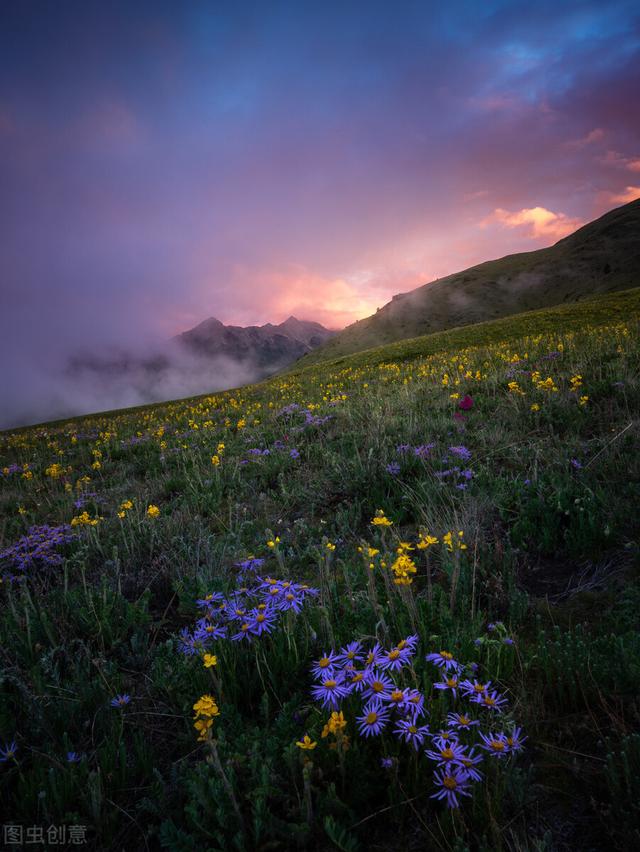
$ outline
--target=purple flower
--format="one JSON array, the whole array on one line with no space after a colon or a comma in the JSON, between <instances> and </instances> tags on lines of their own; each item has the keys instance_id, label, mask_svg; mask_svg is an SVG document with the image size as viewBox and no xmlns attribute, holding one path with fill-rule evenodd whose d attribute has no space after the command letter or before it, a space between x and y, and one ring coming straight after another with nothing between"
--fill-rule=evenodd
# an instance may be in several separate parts
<instances>
[{"instance_id":1,"label":"purple flower","mask_svg":"<svg viewBox=\"0 0 640 852\"><path fill-rule=\"evenodd\" d=\"M384 670L397 671L410 662L413 652L410 647L406 646L401 649L396 647L384 652L378 663L379 667Z\"/></svg>"},{"instance_id":2,"label":"purple flower","mask_svg":"<svg viewBox=\"0 0 640 852\"><path fill-rule=\"evenodd\" d=\"M428 443L430 444L420 445L414 448L414 455L419 458L423 459L427 458L430 454L432 449L435 447L435 443Z\"/></svg>"},{"instance_id":3,"label":"purple flower","mask_svg":"<svg viewBox=\"0 0 640 852\"><path fill-rule=\"evenodd\" d=\"M390 474L395 476L399 474L401 469L400 466L397 462L391 462L386 467L386 471Z\"/></svg>"},{"instance_id":4,"label":"purple flower","mask_svg":"<svg viewBox=\"0 0 640 852\"><path fill-rule=\"evenodd\" d=\"M522 729L519 727L515 727L510 734L506 736L506 741L509 748L510 752L517 752L522 750L524 741L528 738L522 735Z\"/></svg>"},{"instance_id":5,"label":"purple flower","mask_svg":"<svg viewBox=\"0 0 640 852\"><path fill-rule=\"evenodd\" d=\"M319 660L313 663L311 670L313 676L317 679L323 679L334 676L336 664L338 660L337 656L333 650L332 650L327 653L326 651Z\"/></svg>"},{"instance_id":6,"label":"purple flower","mask_svg":"<svg viewBox=\"0 0 640 852\"><path fill-rule=\"evenodd\" d=\"M496 691L495 690L490 692L486 691L482 693L474 695L470 700L475 703L488 709L500 712L507 703L507 700Z\"/></svg>"},{"instance_id":7,"label":"purple flower","mask_svg":"<svg viewBox=\"0 0 640 852\"><path fill-rule=\"evenodd\" d=\"M394 684L390 677L382 672L372 669L365 676L365 683L364 698L381 698L385 699L389 697L394 688Z\"/></svg>"},{"instance_id":8,"label":"purple flower","mask_svg":"<svg viewBox=\"0 0 640 852\"><path fill-rule=\"evenodd\" d=\"M470 776L461 766L449 766L434 773L434 780L436 785L440 789L430 797L439 800L445 800L448 808L458 808L460 804L458 798L459 795L467 796L471 795L468 789L470 784Z\"/></svg>"},{"instance_id":9,"label":"purple flower","mask_svg":"<svg viewBox=\"0 0 640 852\"><path fill-rule=\"evenodd\" d=\"M504 733L493 734L493 733L486 734L479 732L483 742L482 748L499 758L505 757L509 751L509 745L507 741L507 738Z\"/></svg>"},{"instance_id":10,"label":"purple flower","mask_svg":"<svg viewBox=\"0 0 640 852\"><path fill-rule=\"evenodd\" d=\"M466 755L461 760L461 764L472 780L477 781L481 781L483 776L481 772L473 767L483 762L483 755L476 755L473 747L471 747Z\"/></svg>"},{"instance_id":11,"label":"purple flower","mask_svg":"<svg viewBox=\"0 0 640 852\"><path fill-rule=\"evenodd\" d=\"M483 684L474 679L473 681L467 679L460 683L460 690L465 697L481 695L487 691L491 685L491 680L484 684Z\"/></svg>"},{"instance_id":12,"label":"purple flower","mask_svg":"<svg viewBox=\"0 0 640 852\"><path fill-rule=\"evenodd\" d=\"M583 466L578 459L573 458L572 460L571 458L571 464L574 468L578 470L582 469Z\"/></svg>"},{"instance_id":13,"label":"purple flower","mask_svg":"<svg viewBox=\"0 0 640 852\"><path fill-rule=\"evenodd\" d=\"M450 712L447 717L447 723L453 727L460 730L464 729L467 730L476 725L479 725L479 721L471 719L470 717L465 714Z\"/></svg>"},{"instance_id":14,"label":"purple flower","mask_svg":"<svg viewBox=\"0 0 640 852\"><path fill-rule=\"evenodd\" d=\"M469 460L471 457L471 453L469 449L464 446L460 445L461 446L451 446L448 448L451 453L465 461Z\"/></svg>"},{"instance_id":15,"label":"purple flower","mask_svg":"<svg viewBox=\"0 0 640 852\"><path fill-rule=\"evenodd\" d=\"M362 716L357 717L358 726L361 734L366 737L379 735L386 725L389 719L389 710L383 707L382 703L377 699L373 699L364 706Z\"/></svg>"},{"instance_id":16,"label":"purple flower","mask_svg":"<svg viewBox=\"0 0 640 852\"><path fill-rule=\"evenodd\" d=\"M380 759L380 765L383 769L388 770L392 769L395 764L394 758L388 757L384 757Z\"/></svg>"},{"instance_id":17,"label":"purple flower","mask_svg":"<svg viewBox=\"0 0 640 852\"><path fill-rule=\"evenodd\" d=\"M457 696L457 692L459 685L457 675L453 674L447 675L445 672L443 681L434 683L434 688L441 690L450 690L455 699Z\"/></svg>"},{"instance_id":18,"label":"purple flower","mask_svg":"<svg viewBox=\"0 0 640 852\"><path fill-rule=\"evenodd\" d=\"M434 750L426 750L425 753L429 758L437 762L438 766L447 765L461 765L461 761L465 757L466 747L453 740L440 737L436 737L433 744Z\"/></svg>"},{"instance_id":19,"label":"purple flower","mask_svg":"<svg viewBox=\"0 0 640 852\"><path fill-rule=\"evenodd\" d=\"M455 660L450 652L442 650L441 651L428 654L425 658L427 662L431 662L435 665L446 670L451 670L456 671L460 668L460 664Z\"/></svg>"},{"instance_id":20,"label":"purple flower","mask_svg":"<svg viewBox=\"0 0 640 852\"><path fill-rule=\"evenodd\" d=\"M0 748L0 762L7 762L15 759L15 757L18 747L14 739L11 743L5 744L4 748Z\"/></svg>"},{"instance_id":21,"label":"purple flower","mask_svg":"<svg viewBox=\"0 0 640 852\"><path fill-rule=\"evenodd\" d=\"M362 651L362 643L358 641L353 641L341 649L339 654L335 658L335 662L347 663L352 665L357 662L361 662L364 658Z\"/></svg>"},{"instance_id":22,"label":"purple flower","mask_svg":"<svg viewBox=\"0 0 640 852\"><path fill-rule=\"evenodd\" d=\"M410 445L406 444L401 444L396 447L396 452L399 454L404 454L410 451L411 449Z\"/></svg>"},{"instance_id":23,"label":"purple flower","mask_svg":"<svg viewBox=\"0 0 640 852\"><path fill-rule=\"evenodd\" d=\"M341 674L323 680L321 684L312 688L311 692L314 700L321 701L323 707L333 710L337 710L342 699L348 695L350 688L344 685L343 678Z\"/></svg>"},{"instance_id":24,"label":"purple flower","mask_svg":"<svg viewBox=\"0 0 640 852\"><path fill-rule=\"evenodd\" d=\"M410 720L399 720L394 732L399 738L404 740L407 744L411 744L417 752L424 742L429 732L429 725L417 726L414 721Z\"/></svg>"},{"instance_id":25,"label":"purple flower","mask_svg":"<svg viewBox=\"0 0 640 852\"><path fill-rule=\"evenodd\" d=\"M292 448L294 449L291 449L289 454L291 458L296 459L300 458L300 453L296 448Z\"/></svg>"},{"instance_id":26,"label":"purple flower","mask_svg":"<svg viewBox=\"0 0 640 852\"><path fill-rule=\"evenodd\" d=\"M131 699L130 695L126 694L121 694L111 699L110 703L111 707L116 708L123 708L130 703Z\"/></svg>"},{"instance_id":27,"label":"purple flower","mask_svg":"<svg viewBox=\"0 0 640 852\"><path fill-rule=\"evenodd\" d=\"M83 755L79 753L73 751L69 751L66 755L66 759L68 763L79 763L83 759Z\"/></svg>"},{"instance_id":28,"label":"purple flower","mask_svg":"<svg viewBox=\"0 0 640 852\"><path fill-rule=\"evenodd\" d=\"M249 630L255 635L259 636L265 633L270 633L277 619L277 614L274 610L264 609L266 610L254 609L249 614Z\"/></svg>"}]
</instances>

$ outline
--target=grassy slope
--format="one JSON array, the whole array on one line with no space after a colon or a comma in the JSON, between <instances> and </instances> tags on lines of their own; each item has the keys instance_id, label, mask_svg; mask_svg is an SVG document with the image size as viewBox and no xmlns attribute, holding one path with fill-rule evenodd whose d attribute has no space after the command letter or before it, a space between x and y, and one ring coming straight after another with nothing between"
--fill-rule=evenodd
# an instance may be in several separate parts
<instances>
[{"instance_id":1,"label":"grassy slope","mask_svg":"<svg viewBox=\"0 0 640 852\"><path fill-rule=\"evenodd\" d=\"M481 322L530 310L585 299L594 295L635 287L640 279L640 199L612 211L548 248L509 256L470 268L396 297L375 314L348 327L321 347L304 357L303 363L313 363L396 341L459 326Z\"/></svg>"},{"instance_id":2,"label":"grassy slope","mask_svg":"<svg viewBox=\"0 0 640 852\"><path fill-rule=\"evenodd\" d=\"M0 614L0 741L18 741L17 761L0 766L0 809L17 822L89 825L89 848L256 849L268 847L323 849L573 850L633 848L639 844L640 664L637 520L628 510L640 499L638 290L560 311L545 311L491 324L412 341L276 378L255 387L18 431L0 437L2 548L13 545L32 524L63 524L84 511L98 524L78 527L61 566L34 563L24 583L4 581ZM427 694L432 729L442 728L453 698L432 687L438 672L423 660L426 652L447 647L508 696L509 713L484 729L522 724L529 738L520 760L484 763L487 779L453 819L433 800L432 765L388 732L368 742L356 733L356 699L344 704L351 747L342 760L320 735L327 715L310 700L309 664L326 650L360 637L389 644L415 631L421 640L408 683ZM217 641L217 681L197 658L180 655L175 636L197 618L196 597L235 586L238 562L252 554L265 558L264 572L318 585L322 597L278 633L250 646ZM388 582L398 540L417 544L420 528L438 536L462 529L469 549L451 555L441 543L413 553L418 568L413 584L403 589ZM215 728L226 783L195 741L190 709L199 695L213 691L221 704ZM486 628L501 619L516 646L505 646ZM372 574L358 549L363 541L379 550ZM379 507L394 521L385 533L369 523ZM295 402L323 420L307 424L302 413L277 414ZM319 744L312 753L301 753L294 744L307 731ZM464 393L475 401L465 420L453 418ZM108 705L120 692L133 696L123 712ZM435 444L423 457L397 448ZM449 448L462 445L472 456L462 464ZM536 387L529 374L536 369L553 387ZM398 760L390 773L379 767L383 753ZM17 571L8 555L0 559L0 572ZM79 763L67 763L68 750L85 755ZM145 514L150 503L159 507L159 518Z\"/></svg>"}]
</instances>

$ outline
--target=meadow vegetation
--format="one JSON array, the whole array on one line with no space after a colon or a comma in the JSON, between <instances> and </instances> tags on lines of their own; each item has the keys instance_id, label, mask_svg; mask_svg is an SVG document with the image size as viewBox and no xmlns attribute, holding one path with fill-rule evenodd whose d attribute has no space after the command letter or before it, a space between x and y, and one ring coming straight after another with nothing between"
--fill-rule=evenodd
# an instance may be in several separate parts
<instances>
[{"instance_id":1,"label":"meadow vegetation","mask_svg":"<svg viewBox=\"0 0 640 852\"><path fill-rule=\"evenodd\" d=\"M194 399L34 427L0 435L0 597L0 804L4 822L87 825L89 848L197 850L327 849L542 850L632 849L640 846L640 596L638 552L640 362L637 290L589 302L404 342L280 376L255 386Z\"/></svg>"}]
</instances>

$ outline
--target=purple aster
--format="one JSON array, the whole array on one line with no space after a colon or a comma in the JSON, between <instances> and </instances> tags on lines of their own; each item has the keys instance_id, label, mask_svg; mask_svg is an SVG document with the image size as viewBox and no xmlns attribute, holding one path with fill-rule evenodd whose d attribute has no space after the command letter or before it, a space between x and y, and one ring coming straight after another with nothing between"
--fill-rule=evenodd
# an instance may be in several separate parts
<instances>
[{"instance_id":1,"label":"purple aster","mask_svg":"<svg viewBox=\"0 0 640 852\"><path fill-rule=\"evenodd\" d=\"M506 741L510 752L517 752L523 750L523 744L527 737L522 735L522 729L519 727L515 727L510 734L506 735Z\"/></svg>"},{"instance_id":2,"label":"purple aster","mask_svg":"<svg viewBox=\"0 0 640 852\"><path fill-rule=\"evenodd\" d=\"M468 796L472 795L468 790L470 783L470 776L461 766L451 766L434 772L434 781L439 790L430 797L439 800L445 800L448 808L458 808L460 803L458 799L459 795Z\"/></svg>"},{"instance_id":3,"label":"purple aster","mask_svg":"<svg viewBox=\"0 0 640 852\"><path fill-rule=\"evenodd\" d=\"M319 660L315 661L312 665L311 672L316 679L323 679L329 677L333 677L338 659L336 653L332 650L324 653Z\"/></svg>"},{"instance_id":4,"label":"purple aster","mask_svg":"<svg viewBox=\"0 0 640 852\"><path fill-rule=\"evenodd\" d=\"M465 461L469 460L471 457L471 453L469 449L464 446L460 445L461 446L451 446L448 448L450 452L459 458Z\"/></svg>"},{"instance_id":5,"label":"purple aster","mask_svg":"<svg viewBox=\"0 0 640 852\"><path fill-rule=\"evenodd\" d=\"M240 641L245 640L249 642L252 642L251 623L248 621L244 621L240 626L239 631L230 637L232 641Z\"/></svg>"},{"instance_id":6,"label":"purple aster","mask_svg":"<svg viewBox=\"0 0 640 852\"><path fill-rule=\"evenodd\" d=\"M349 683L350 687L353 692L361 692L366 688L365 673L354 669L347 672L347 680Z\"/></svg>"},{"instance_id":7,"label":"purple aster","mask_svg":"<svg viewBox=\"0 0 640 852\"><path fill-rule=\"evenodd\" d=\"M250 622L249 629L253 634L259 636L265 633L270 633L274 626L277 620L277 613L273 610L266 609L262 610L253 609L249 615Z\"/></svg>"},{"instance_id":8,"label":"purple aster","mask_svg":"<svg viewBox=\"0 0 640 852\"><path fill-rule=\"evenodd\" d=\"M364 706L362 716L357 717L358 726L361 734L366 737L379 735L386 725L389 719L389 710L383 706L381 702L377 699L373 699Z\"/></svg>"},{"instance_id":9,"label":"purple aster","mask_svg":"<svg viewBox=\"0 0 640 852\"><path fill-rule=\"evenodd\" d=\"M382 698L388 698L394 688L394 683L390 677L383 672L379 672L374 669L370 669L365 675L365 682L364 697L373 699L377 697Z\"/></svg>"},{"instance_id":10,"label":"purple aster","mask_svg":"<svg viewBox=\"0 0 640 852\"><path fill-rule=\"evenodd\" d=\"M278 608L283 611L293 610L297 614L301 611L304 605L304 596L292 588L290 588L283 592L283 594L277 604Z\"/></svg>"},{"instance_id":11,"label":"purple aster","mask_svg":"<svg viewBox=\"0 0 640 852\"><path fill-rule=\"evenodd\" d=\"M370 669L379 665L382 658L385 652L378 641L373 648L368 652L364 662L365 669Z\"/></svg>"},{"instance_id":12,"label":"purple aster","mask_svg":"<svg viewBox=\"0 0 640 852\"><path fill-rule=\"evenodd\" d=\"M471 719L470 717L465 714L452 712L447 715L447 723L454 728L461 730L467 730L474 726L479 725L479 721Z\"/></svg>"},{"instance_id":13,"label":"purple aster","mask_svg":"<svg viewBox=\"0 0 640 852\"><path fill-rule=\"evenodd\" d=\"M224 600L224 595L220 592L214 592L209 594L204 598L195 600L198 607L210 608L213 604L218 603Z\"/></svg>"},{"instance_id":14,"label":"purple aster","mask_svg":"<svg viewBox=\"0 0 640 852\"><path fill-rule=\"evenodd\" d=\"M505 757L509 751L509 745L506 737L504 733L493 734L493 733L486 734L479 732L483 742L482 748L499 758Z\"/></svg>"},{"instance_id":15,"label":"purple aster","mask_svg":"<svg viewBox=\"0 0 640 852\"><path fill-rule=\"evenodd\" d=\"M292 459L297 459L300 457L300 453L296 448L292 448L294 449L291 449L289 454Z\"/></svg>"},{"instance_id":16,"label":"purple aster","mask_svg":"<svg viewBox=\"0 0 640 852\"><path fill-rule=\"evenodd\" d=\"M423 744L429 732L429 725L418 726L411 720L399 720L394 732L399 738L404 740L407 744L411 744L417 752Z\"/></svg>"},{"instance_id":17,"label":"purple aster","mask_svg":"<svg viewBox=\"0 0 640 852\"><path fill-rule=\"evenodd\" d=\"M111 699L110 703L111 707L116 708L123 708L130 703L131 699L130 695L126 694L121 694Z\"/></svg>"},{"instance_id":18,"label":"purple aster","mask_svg":"<svg viewBox=\"0 0 640 852\"><path fill-rule=\"evenodd\" d=\"M380 765L383 769L388 770L392 769L395 764L395 759L390 757L383 757L380 761Z\"/></svg>"},{"instance_id":19,"label":"purple aster","mask_svg":"<svg viewBox=\"0 0 640 852\"><path fill-rule=\"evenodd\" d=\"M396 447L396 452L399 454L404 454L410 451L411 450L411 446L407 444L401 444Z\"/></svg>"},{"instance_id":20,"label":"purple aster","mask_svg":"<svg viewBox=\"0 0 640 852\"><path fill-rule=\"evenodd\" d=\"M6 762L14 759L18 748L17 744L14 739L11 743L5 744L4 748L0 748L0 762Z\"/></svg>"},{"instance_id":21,"label":"purple aster","mask_svg":"<svg viewBox=\"0 0 640 852\"><path fill-rule=\"evenodd\" d=\"M456 674L446 674L445 672L443 681L434 683L434 688L441 690L450 690L455 699L457 696L457 691L459 687L458 679Z\"/></svg>"},{"instance_id":22,"label":"purple aster","mask_svg":"<svg viewBox=\"0 0 640 852\"><path fill-rule=\"evenodd\" d=\"M416 689L408 689L406 692L406 698L404 706L404 711L414 719L423 714L425 699L423 693Z\"/></svg>"},{"instance_id":23,"label":"purple aster","mask_svg":"<svg viewBox=\"0 0 640 852\"><path fill-rule=\"evenodd\" d=\"M449 765L461 765L461 761L465 757L466 747L455 741L438 736L433 740L434 749L425 751L426 756L437 762L438 766Z\"/></svg>"},{"instance_id":24,"label":"purple aster","mask_svg":"<svg viewBox=\"0 0 640 852\"><path fill-rule=\"evenodd\" d=\"M344 680L341 673L340 674L323 680L321 684L313 687L311 691L314 700L321 701L323 707L333 710L337 710L340 704L341 700L349 694L350 688L344 684Z\"/></svg>"},{"instance_id":25,"label":"purple aster","mask_svg":"<svg viewBox=\"0 0 640 852\"><path fill-rule=\"evenodd\" d=\"M481 695L489 690L491 684L491 680L483 684L474 679L473 681L468 679L461 682L459 686L462 693L466 697Z\"/></svg>"},{"instance_id":26,"label":"purple aster","mask_svg":"<svg viewBox=\"0 0 640 852\"><path fill-rule=\"evenodd\" d=\"M335 658L335 662L345 663L349 663L353 664L357 662L361 662L364 658L362 651L362 643L358 641L353 641L341 649L339 654Z\"/></svg>"},{"instance_id":27,"label":"purple aster","mask_svg":"<svg viewBox=\"0 0 640 852\"><path fill-rule=\"evenodd\" d=\"M461 760L461 764L472 780L477 781L481 781L483 777L482 773L474 767L483 762L483 756L480 754L476 755L473 747L471 747L466 755Z\"/></svg>"},{"instance_id":28,"label":"purple aster","mask_svg":"<svg viewBox=\"0 0 640 852\"><path fill-rule=\"evenodd\" d=\"M435 443L428 443L430 444L420 445L414 448L414 455L419 458L423 459L427 458L430 454L432 449L435 447Z\"/></svg>"},{"instance_id":29,"label":"purple aster","mask_svg":"<svg viewBox=\"0 0 640 852\"><path fill-rule=\"evenodd\" d=\"M446 670L458 671L461 665L455 660L450 652L442 650L441 651L428 654L425 659L433 664Z\"/></svg>"},{"instance_id":30,"label":"purple aster","mask_svg":"<svg viewBox=\"0 0 640 852\"><path fill-rule=\"evenodd\" d=\"M409 646L405 646L402 650L396 647L388 651L384 651L377 665L383 670L398 671L405 665L410 663L413 652Z\"/></svg>"},{"instance_id":31,"label":"purple aster","mask_svg":"<svg viewBox=\"0 0 640 852\"><path fill-rule=\"evenodd\" d=\"M486 691L475 695L470 699L472 702L491 710L498 712L501 712L503 708L507 703L507 699L494 690L490 692Z\"/></svg>"},{"instance_id":32,"label":"purple aster","mask_svg":"<svg viewBox=\"0 0 640 852\"><path fill-rule=\"evenodd\" d=\"M386 466L386 470L389 474L394 476L399 474L401 469L400 465L396 462L391 462Z\"/></svg>"},{"instance_id":33,"label":"purple aster","mask_svg":"<svg viewBox=\"0 0 640 852\"><path fill-rule=\"evenodd\" d=\"M79 763L83 759L83 755L79 753L73 751L69 751L66 755L66 759L68 763Z\"/></svg>"}]
</instances>

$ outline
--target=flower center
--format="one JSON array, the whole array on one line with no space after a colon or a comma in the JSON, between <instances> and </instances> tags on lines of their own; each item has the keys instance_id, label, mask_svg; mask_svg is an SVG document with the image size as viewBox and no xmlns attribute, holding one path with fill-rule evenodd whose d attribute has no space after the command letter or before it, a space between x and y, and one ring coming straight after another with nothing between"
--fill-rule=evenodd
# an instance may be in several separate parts
<instances>
[{"instance_id":1,"label":"flower center","mask_svg":"<svg viewBox=\"0 0 640 852\"><path fill-rule=\"evenodd\" d=\"M366 718L366 722L368 725L372 725L376 722L378 718L378 714L377 713L372 711L368 714Z\"/></svg>"},{"instance_id":2,"label":"flower center","mask_svg":"<svg viewBox=\"0 0 640 852\"><path fill-rule=\"evenodd\" d=\"M455 790L459 784L454 777L450 776L445 776L443 780L443 786L450 790Z\"/></svg>"}]
</instances>

